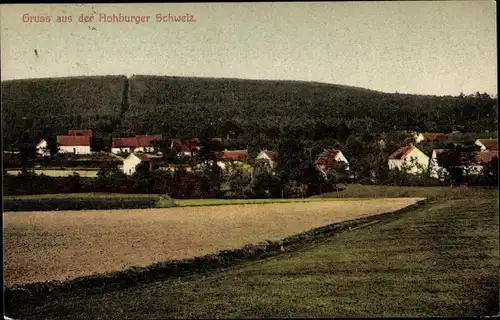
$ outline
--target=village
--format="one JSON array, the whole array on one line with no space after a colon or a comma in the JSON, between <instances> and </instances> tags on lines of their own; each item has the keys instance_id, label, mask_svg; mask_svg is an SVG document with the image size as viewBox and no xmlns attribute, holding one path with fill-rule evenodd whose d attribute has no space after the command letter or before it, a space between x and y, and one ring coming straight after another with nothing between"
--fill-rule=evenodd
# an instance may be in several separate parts
<instances>
[{"instance_id":1,"label":"village","mask_svg":"<svg viewBox=\"0 0 500 320\"><path fill-rule=\"evenodd\" d=\"M160 170L173 171L183 169L188 171L202 169L202 164L194 164L189 160L199 152L202 146L199 139L171 139L169 143L171 149L176 151L176 163L166 163L165 159L157 144L162 141L162 135L138 135L134 137L127 137L113 138L108 152L97 152L91 151L91 139L93 135L92 130L68 130L67 135L58 135L56 139L57 143L57 153L79 159L84 160L97 153L104 164L108 159L118 163L118 168L125 174L130 176L134 174L138 165L144 165L151 170ZM411 174L420 174L427 172L434 178L443 180L446 175L446 169L439 164L438 157L447 151L447 149L432 149L431 153L422 151L421 145L446 142L451 134L437 133L414 133L412 141L394 151L387 159L387 163L390 170L399 170ZM216 152L216 165L227 173L236 166L245 166L251 170L251 165L258 162L267 164L271 169L276 167L279 157L276 151L270 150L262 150L252 159L247 149L233 150L224 149ZM467 174L474 175L481 174L483 167L498 159L498 139L476 139L475 144L476 150L471 152L468 163L461 165L467 169ZM326 176L327 172L341 163L346 171L349 171L349 160L341 150L331 149L325 149L315 159L316 169ZM95 177L100 167L87 167L69 168L61 167L57 168L43 167L39 165L34 168L35 173L42 173L48 176L68 176L76 173L85 177ZM55 152L49 150L46 140L41 140L36 147L38 157L47 157ZM9 168L7 173L14 174L19 172L14 168ZM212 140L222 143L224 138L213 138Z\"/></svg>"}]
</instances>

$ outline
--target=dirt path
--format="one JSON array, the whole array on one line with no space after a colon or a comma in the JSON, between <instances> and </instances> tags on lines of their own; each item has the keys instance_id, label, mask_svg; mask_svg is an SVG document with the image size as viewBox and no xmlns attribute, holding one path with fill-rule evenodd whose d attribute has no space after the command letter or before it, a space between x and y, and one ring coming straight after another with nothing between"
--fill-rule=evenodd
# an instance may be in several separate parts
<instances>
[{"instance_id":1,"label":"dirt path","mask_svg":"<svg viewBox=\"0 0 500 320\"><path fill-rule=\"evenodd\" d=\"M50 280L62 280L75 277L124 269L133 266L146 266L154 262L198 256L265 240L275 240L314 228L341 221L396 210L414 203L421 198L389 199L246 205L236 205L205 207L183 207L160 209L102 210L43 212L20 212L4 213L4 277L6 286L25 283Z\"/></svg>"}]
</instances>

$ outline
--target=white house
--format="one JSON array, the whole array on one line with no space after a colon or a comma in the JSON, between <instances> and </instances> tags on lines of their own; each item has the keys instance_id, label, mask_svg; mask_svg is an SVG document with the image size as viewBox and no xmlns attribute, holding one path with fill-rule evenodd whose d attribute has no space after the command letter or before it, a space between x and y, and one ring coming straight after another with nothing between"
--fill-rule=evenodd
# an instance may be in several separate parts
<instances>
[{"instance_id":1,"label":"white house","mask_svg":"<svg viewBox=\"0 0 500 320\"><path fill-rule=\"evenodd\" d=\"M479 146L481 149L481 151L491 150L492 151L498 151L498 139L478 139L475 141L475 145Z\"/></svg>"},{"instance_id":2,"label":"white house","mask_svg":"<svg viewBox=\"0 0 500 320\"><path fill-rule=\"evenodd\" d=\"M159 159L161 159L161 156L142 154L144 153L131 153L128 157L124 159L122 169L125 174L129 175L133 175L136 171L136 167L138 164L145 163L149 163L149 167L150 171L153 167L154 162Z\"/></svg>"},{"instance_id":3,"label":"white house","mask_svg":"<svg viewBox=\"0 0 500 320\"><path fill-rule=\"evenodd\" d=\"M85 154L90 154L91 150L90 146L91 138L90 136L76 135L68 135L66 136L57 136L57 142L59 146L59 153L64 153ZM46 141L45 144L46 147Z\"/></svg>"},{"instance_id":4,"label":"white house","mask_svg":"<svg viewBox=\"0 0 500 320\"><path fill-rule=\"evenodd\" d=\"M112 141L111 152L115 154L123 153L138 152L153 152L155 148L154 147L154 142L162 139L161 135L139 135L135 137L119 138L113 138Z\"/></svg>"},{"instance_id":5,"label":"white house","mask_svg":"<svg viewBox=\"0 0 500 320\"><path fill-rule=\"evenodd\" d=\"M276 164L277 160L277 154L275 151L263 150L262 150L256 158L256 160L264 161L264 162L268 163L271 168L274 168Z\"/></svg>"},{"instance_id":6,"label":"white house","mask_svg":"<svg viewBox=\"0 0 500 320\"><path fill-rule=\"evenodd\" d=\"M44 156L48 156L50 154L48 150L45 148L47 148L47 144L46 140L42 140L37 144L36 149L38 154Z\"/></svg>"},{"instance_id":7,"label":"white house","mask_svg":"<svg viewBox=\"0 0 500 320\"><path fill-rule=\"evenodd\" d=\"M349 170L349 163L347 159L340 150L330 149L325 149L318 157L316 161L316 165L318 170L324 174L336 163L340 162L345 164L347 170Z\"/></svg>"},{"instance_id":8,"label":"white house","mask_svg":"<svg viewBox=\"0 0 500 320\"><path fill-rule=\"evenodd\" d=\"M90 146L90 142L92 137L92 130L84 130L68 130L68 135L61 136L57 136L57 141L60 153L91 154ZM36 147L38 154L45 156L51 154L47 149L47 140L41 140Z\"/></svg>"},{"instance_id":9,"label":"white house","mask_svg":"<svg viewBox=\"0 0 500 320\"><path fill-rule=\"evenodd\" d=\"M417 173L421 173L428 169L429 163L429 157L424 153L420 150L414 146L406 146L400 148L389 156L388 165L390 170L399 169L406 169L407 172L415 174Z\"/></svg>"}]
</instances>

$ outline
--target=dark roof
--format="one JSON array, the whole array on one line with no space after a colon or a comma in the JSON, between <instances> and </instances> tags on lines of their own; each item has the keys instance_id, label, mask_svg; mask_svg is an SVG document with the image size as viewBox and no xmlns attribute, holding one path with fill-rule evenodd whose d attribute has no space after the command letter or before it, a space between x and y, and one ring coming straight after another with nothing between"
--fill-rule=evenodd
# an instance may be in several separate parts
<instances>
[{"instance_id":1,"label":"dark roof","mask_svg":"<svg viewBox=\"0 0 500 320\"><path fill-rule=\"evenodd\" d=\"M152 147L154 142L162 139L162 136L160 135L139 135L135 137L137 142L137 146L140 147Z\"/></svg>"},{"instance_id":2,"label":"dark roof","mask_svg":"<svg viewBox=\"0 0 500 320\"><path fill-rule=\"evenodd\" d=\"M486 164L492 162L496 157L498 160L498 151L482 151L476 153L476 162L479 164Z\"/></svg>"},{"instance_id":3,"label":"dark roof","mask_svg":"<svg viewBox=\"0 0 500 320\"><path fill-rule=\"evenodd\" d=\"M482 144L486 147L487 150L494 150L498 151L498 139L478 139L481 143Z\"/></svg>"},{"instance_id":4,"label":"dark roof","mask_svg":"<svg viewBox=\"0 0 500 320\"><path fill-rule=\"evenodd\" d=\"M405 147L401 147L389 156L389 159L399 160L403 160L406 156L406 155L412 151L415 147L409 146L403 146Z\"/></svg>"},{"instance_id":5,"label":"dark roof","mask_svg":"<svg viewBox=\"0 0 500 320\"><path fill-rule=\"evenodd\" d=\"M325 149L318 157L316 161L316 165L319 167L325 168L330 167L333 163L337 162L336 157L340 152L340 150L330 149Z\"/></svg>"},{"instance_id":6,"label":"dark roof","mask_svg":"<svg viewBox=\"0 0 500 320\"><path fill-rule=\"evenodd\" d=\"M83 130L77 129L79 130L68 130L68 135L71 136L88 136L92 137L92 130Z\"/></svg>"},{"instance_id":7,"label":"dark roof","mask_svg":"<svg viewBox=\"0 0 500 320\"><path fill-rule=\"evenodd\" d=\"M225 150L223 151L218 153L217 156L220 161L241 161L243 162L248 160L249 156L248 151L246 150Z\"/></svg>"},{"instance_id":8,"label":"dark roof","mask_svg":"<svg viewBox=\"0 0 500 320\"><path fill-rule=\"evenodd\" d=\"M137 142L136 138L132 137L130 138L113 138L112 141L112 148L117 148L130 147L134 148L137 146Z\"/></svg>"},{"instance_id":9,"label":"dark roof","mask_svg":"<svg viewBox=\"0 0 500 320\"><path fill-rule=\"evenodd\" d=\"M112 148L129 148L148 147L152 147L154 142L162 139L161 135L140 135L135 137L119 138L112 138Z\"/></svg>"},{"instance_id":10,"label":"dark roof","mask_svg":"<svg viewBox=\"0 0 500 320\"><path fill-rule=\"evenodd\" d=\"M262 152L268 156L272 161L277 161L277 152L268 150L263 150Z\"/></svg>"},{"instance_id":11,"label":"dark roof","mask_svg":"<svg viewBox=\"0 0 500 320\"><path fill-rule=\"evenodd\" d=\"M145 162L150 162L152 161L150 157L149 159L149 156L145 154L137 153L133 153L134 155L142 161Z\"/></svg>"},{"instance_id":12,"label":"dark roof","mask_svg":"<svg viewBox=\"0 0 500 320\"><path fill-rule=\"evenodd\" d=\"M57 136L57 143L61 146L90 146L90 136L80 136L74 135L76 136Z\"/></svg>"},{"instance_id":13,"label":"dark roof","mask_svg":"<svg viewBox=\"0 0 500 320\"><path fill-rule=\"evenodd\" d=\"M176 139L172 139L172 147L180 151L181 152L188 152L193 151L199 149L201 145L199 139L196 138L188 140Z\"/></svg>"},{"instance_id":14,"label":"dark roof","mask_svg":"<svg viewBox=\"0 0 500 320\"><path fill-rule=\"evenodd\" d=\"M423 137L424 137L425 141L430 142L445 141L448 139L448 135L444 133L422 133Z\"/></svg>"}]
</instances>

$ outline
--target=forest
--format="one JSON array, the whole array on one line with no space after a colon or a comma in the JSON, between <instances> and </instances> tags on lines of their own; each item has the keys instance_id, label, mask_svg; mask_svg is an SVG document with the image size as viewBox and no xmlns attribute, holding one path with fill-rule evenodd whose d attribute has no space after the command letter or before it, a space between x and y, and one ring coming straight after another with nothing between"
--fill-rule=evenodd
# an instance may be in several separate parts
<instances>
[{"instance_id":1,"label":"forest","mask_svg":"<svg viewBox=\"0 0 500 320\"><path fill-rule=\"evenodd\" d=\"M419 146L429 156L433 148L457 147L452 142L460 142L464 148L471 148L475 139L497 137L498 113L497 98L479 92L473 95L431 96L376 92L361 88L313 82L143 76L117 76L18 80L2 82L2 129L4 150L33 150L33 146L42 139L53 141L56 135L65 134L68 129L89 129L93 130L92 151L109 151L111 138L150 134L160 134L166 142L173 138L188 139L196 137L205 141L205 154L200 161L210 160L211 152L217 149L248 149L252 159L263 149L276 150L281 157L278 178L266 178L271 185L277 185L275 195L283 194L286 184L299 183L294 188L308 186L307 194L315 194L327 187L314 170L314 158L326 148L339 148L349 160L352 182L369 183L426 185L439 183L425 178L397 176L387 170L387 157L401 146L412 142L413 132L455 132L448 142ZM252 192L240 190L240 194L264 194L254 179L240 172L233 178L247 185L254 184ZM203 181L214 181L211 185L220 188L221 180L216 181L208 171ZM224 138L221 146L210 146L209 140L215 137ZM345 181L345 175L336 172L332 181ZM488 176L480 184L496 183ZM207 187L205 194L213 195L219 193ZM157 146L166 154L170 154L167 146Z\"/></svg>"},{"instance_id":2,"label":"forest","mask_svg":"<svg viewBox=\"0 0 500 320\"><path fill-rule=\"evenodd\" d=\"M166 76L117 76L33 79L2 81L2 125L4 149L15 148L24 134L28 133L30 141L37 142L45 137L64 134L70 128L91 129L98 138L103 140L101 148L109 147L112 137L134 136L140 134L159 134L176 137L198 137L206 126L212 126L217 136L230 137L241 145L259 148L275 145L279 133L285 128L292 131L304 141L336 141L342 127L347 127L358 136L396 131L441 132L447 133L457 130L463 132L475 132L496 131L498 122L497 99L486 94L447 96L428 96L378 92L360 88L312 82L172 77Z\"/></svg>"}]
</instances>

